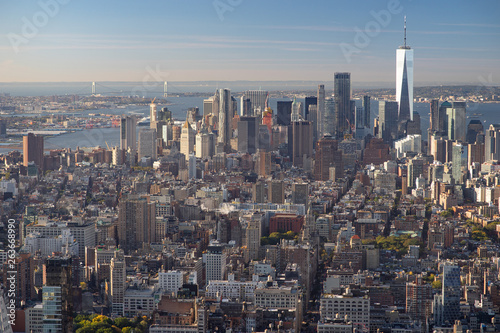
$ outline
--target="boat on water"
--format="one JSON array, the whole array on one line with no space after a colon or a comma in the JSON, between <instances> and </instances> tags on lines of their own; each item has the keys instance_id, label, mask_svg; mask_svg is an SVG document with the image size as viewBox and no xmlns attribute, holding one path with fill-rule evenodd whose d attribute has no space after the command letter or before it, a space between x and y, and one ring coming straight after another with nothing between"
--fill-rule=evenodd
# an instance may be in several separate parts
<instances>
[{"instance_id":1,"label":"boat on water","mask_svg":"<svg viewBox=\"0 0 500 333\"><path fill-rule=\"evenodd\" d=\"M149 126L150 124L150 117L148 116L146 117L144 117L138 121L137 126Z\"/></svg>"}]
</instances>

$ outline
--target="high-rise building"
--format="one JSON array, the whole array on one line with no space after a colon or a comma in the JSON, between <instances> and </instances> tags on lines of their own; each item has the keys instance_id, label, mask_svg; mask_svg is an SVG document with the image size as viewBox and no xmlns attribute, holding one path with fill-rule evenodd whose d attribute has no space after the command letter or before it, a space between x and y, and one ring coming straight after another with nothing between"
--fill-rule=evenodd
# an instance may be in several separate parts
<instances>
[{"instance_id":1,"label":"high-rise building","mask_svg":"<svg viewBox=\"0 0 500 333\"><path fill-rule=\"evenodd\" d=\"M452 102L451 108L449 107L446 109L448 138L450 140L454 140L458 141L465 142L466 138L466 102Z\"/></svg>"},{"instance_id":2,"label":"high-rise building","mask_svg":"<svg viewBox=\"0 0 500 333\"><path fill-rule=\"evenodd\" d=\"M324 85L318 85L317 96L317 125L316 123L317 129L317 136L318 138L322 137L325 133L324 128L325 106L325 90Z\"/></svg>"},{"instance_id":3,"label":"high-rise building","mask_svg":"<svg viewBox=\"0 0 500 333\"><path fill-rule=\"evenodd\" d=\"M231 97L231 93L229 89L220 89L219 110L218 135L218 141L216 142L223 144L225 152L230 152L230 140L232 136L231 124L233 117L233 105Z\"/></svg>"},{"instance_id":4,"label":"high-rise building","mask_svg":"<svg viewBox=\"0 0 500 333\"><path fill-rule=\"evenodd\" d=\"M466 140L467 144L474 144L476 141L477 135L480 133L484 133L484 127L481 120L477 119L471 119L467 127Z\"/></svg>"},{"instance_id":5,"label":"high-rise building","mask_svg":"<svg viewBox=\"0 0 500 333\"><path fill-rule=\"evenodd\" d=\"M404 45L399 47L396 54L396 100L398 103L398 120L401 121L409 119L413 121L413 58L414 60L413 51L406 43L406 18L405 16L404 31Z\"/></svg>"},{"instance_id":6,"label":"high-rise building","mask_svg":"<svg viewBox=\"0 0 500 333\"><path fill-rule=\"evenodd\" d=\"M124 306L124 296L126 288L126 266L125 259L123 255L123 251L114 251L114 256L111 260L110 269L110 281L109 298L111 305L112 313L117 316L123 316Z\"/></svg>"},{"instance_id":7,"label":"high-rise building","mask_svg":"<svg viewBox=\"0 0 500 333\"><path fill-rule=\"evenodd\" d=\"M266 202L265 199L266 198L265 185L263 182L256 182L256 183L252 185L252 201L256 203L262 203Z\"/></svg>"},{"instance_id":8,"label":"high-rise building","mask_svg":"<svg viewBox=\"0 0 500 333\"><path fill-rule=\"evenodd\" d=\"M333 167L335 168L335 179L343 177L343 168L342 151L338 151L338 141L334 139L330 136L325 136L316 142L315 165L315 179L325 181L330 179L330 168Z\"/></svg>"},{"instance_id":9,"label":"high-rise building","mask_svg":"<svg viewBox=\"0 0 500 333\"><path fill-rule=\"evenodd\" d=\"M273 180L268 183L268 194L267 198L269 203L283 204L285 200L285 194L284 183L281 181L276 180L276 181Z\"/></svg>"},{"instance_id":10,"label":"high-rise building","mask_svg":"<svg viewBox=\"0 0 500 333\"><path fill-rule=\"evenodd\" d=\"M364 112L364 127L369 128L370 128L371 113L371 109L370 102L371 97L367 95L364 95L362 98L362 105Z\"/></svg>"},{"instance_id":11,"label":"high-rise building","mask_svg":"<svg viewBox=\"0 0 500 333\"><path fill-rule=\"evenodd\" d=\"M182 127L180 141L180 153L184 154L187 161L190 153L193 152L194 148L195 140L195 135L194 131L188 121L187 119Z\"/></svg>"},{"instance_id":12,"label":"high-rise building","mask_svg":"<svg viewBox=\"0 0 500 333\"><path fill-rule=\"evenodd\" d=\"M205 264L206 279L205 279L207 286L210 281L215 280L223 280L225 275L226 269L226 254L222 245L217 243L211 243L207 248L206 252L203 255L203 261Z\"/></svg>"},{"instance_id":13,"label":"high-rise building","mask_svg":"<svg viewBox=\"0 0 500 333\"><path fill-rule=\"evenodd\" d=\"M343 134L350 133L350 127L349 123L353 123L354 119L351 115L351 84L350 73L343 72L345 73L334 73L334 89L335 111L335 131L334 135L338 138L343 138Z\"/></svg>"},{"instance_id":14,"label":"high-rise building","mask_svg":"<svg viewBox=\"0 0 500 333\"><path fill-rule=\"evenodd\" d=\"M258 125L256 117L246 116L241 116L238 122L238 152L252 154L256 152L257 147L257 143Z\"/></svg>"},{"instance_id":15,"label":"high-rise building","mask_svg":"<svg viewBox=\"0 0 500 333\"><path fill-rule=\"evenodd\" d=\"M143 243L150 243L154 241L156 208L154 202L150 203L144 198L131 195L132 196L122 198L119 203L118 218L117 224L118 242L123 250L127 253L142 248Z\"/></svg>"},{"instance_id":16,"label":"high-rise building","mask_svg":"<svg viewBox=\"0 0 500 333\"><path fill-rule=\"evenodd\" d=\"M278 126L279 125L289 126L291 122L292 105L292 101L278 101L277 104L277 118L276 122Z\"/></svg>"},{"instance_id":17,"label":"high-rise building","mask_svg":"<svg viewBox=\"0 0 500 333\"><path fill-rule=\"evenodd\" d=\"M208 131L205 125L204 120L202 123L202 127L196 135L195 139L196 143L196 157L201 159L205 159L214 155L215 149L215 135L211 132Z\"/></svg>"},{"instance_id":18,"label":"high-rise building","mask_svg":"<svg viewBox=\"0 0 500 333\"><path fill-rule=\"evenodd\" d=\"M430 311L430 304L432 300L432 289L431 285L423 282L421 276L417 276L415 282L406 282L406 312L410 315L413 320L420 320L421 322L425 322L425 320L428 316Z\"/></svg>"},{"instance_id":19,"label":"high-rise building","mask_svg":"<svg viewBox=\"0 0 500 333\"><path fill-rule=\"evenodd\" d=\"M216 97L212 96L203 100L203 117L207 117L208 115L212 114L213 110L214 98Z\"/></svg>"},{"instance_id":20,"label":"high-rise building","mask_svg":"<svg viewBox=\"0 0 500 333\"><path fill-rule=\"evenodd\" d=\"M467 155L468 153L467 164L467 168L469 169L472 165L474 163L479 163L479 166L480 165L485 162L484 157L485 159L485 145L486 144L477 142L472 144L468 144Z\"/></svg>"},{"instance_id":21,"label":"high-rise building","mask_svg":"<svg viewBox=\"0 0 500 333\"><path fill-rule=\"evenodd\" d=\"M318 137L320 138L326 135L330 135L330 136L334 135L336 131L335 124L336 120L335 119L336 115L335 110L336 112L336 106L334 98L325 98L324 102L323 125L322 123L323 132L321 136Z\"/></svg>"},{"instance_id":22,"label":"high-rise building","mask_svg":"<svg viewBox=\"0 0 500 333\"><path fill-rule=\"evenodd\" d=\"M500 124L491 124L488 129L485 133L485 156L484 161L487 162L493 160L500 160Z\"/></svg>"},{"instance_id":23,"label":"high-rise building","mask_svg":"<svg viewBox=\"0 0 500 333\"><path fill-rule=\"evenodd\" d=\"M415 187L415 184L416 178L423 174L424 163L423 159L416 157L408 161L407 172L407 183L409 188L414 187Z\"/></svg>"},{"instance_id":24,"label":"high-rise building","mask_svg":"<svg viewBox=\"0 0 500 333\"><path fill-rule=\"evenodd\" d=\"M452 149L452 175L455 182L455 184L461 184L463 183L462 178L462 159L463 147L461 143L455 143L453 144Z\"/></svg>"},{"instance_id":25,"label":"high-rise building","mask_svg":"<svg viewBox=\"0 0 500 333\"><path fill-rule=\"evenodd\" d=\"M27 167L29 162L34 162L39 169L43 170L44 166L44 140L43 136L37 135L32 134L34 133L30 133L23 137L23 165Z\"/></svg>"},{"instance_id":26,"label":"high-rise building","mask_svg":"<svg viewBox=\"0 0 500 333\"><path fill-rule=\"evenodd\" d=\"M312 105L317 105L317 97L315 96L307 96L309 97L305 97L304 110L304 116L305 120L311 120L309 117L309 106Z\"/></svg>"},{"instance_id":27,"label":"high-rise building","mask_svg":"<svg viewBox=\"0 0 500 333\"><path fill-rule=\"evenodd\" d=\"M261 215L255 213L249 221L248 220L248 225L245 232L246 236L245 238L246 244L246 252L247 256L246 257L247 261L255 260L259 260L260 238L261 240L262 232L261 228L262 226Z\"/></svg>"},{"instance_id":28,"label":"high-rise building","mask_svg":"<svg viewBox=\"0 0 500 333\"><path fill-rule=\"evenodd\" d=\"M307 208L309 192L309 188L307 183L293 183L292 186L292 203L295 204L302 204L306 206Z\"/></svg>"},{"instance_id":29,"label":"high-rise building","mask_svg":"<svg viewBox=\"0 0 500 333\"><path fill-rule=\"evenodd\" d=\"M120 123L120 148L126 150L131 149L136 152L136 120L135 116L122 116Z\"/></svg>"},{"instance_id":30,"label":"high-rise building","mask_svg":"<svg viewBox=\"0 0 500 333\"><path fill-rule=\"evenodd\" d=\"M5 301L3 294L3 289L2 292L0 296L0 331L4 333L13 333L13 331L10 322L9 313L6 306Z\"/></svg>"},{"instance_id":31,"label":"high-rise building","mask_svg":"<svg viewBox=\"0 0 500 333\"><path fill-rule=\"evenodd\" d=\"M251 115L259 115L264 112L266 105L266 101L268 96L268 92L267 91L259 90L247 90L249 91L245 91L243 96L247 99L249 99L254 113L250 114Z\"/></svg>"},{"instance_id":32,"label":"high-rise building","mask_svg":"<svg viewBox=\"0 0 500 333\"><path fill-rule=\"evenodd\" d=\"M305 159L312 157L313 151L313 134L312 123L308 121L299 121L295 122L292 122L292 146L293 144L292 153L292 162L294 166L300 167L304 167L304 163Z\"/></svg>"},{"instance_id":33,"label":"high-rise building","mask_svg":"<svg viewBox=\"0 0 500 333\"><path fill-rule=\"evenodd\" d=\"M157 106L154 102L154 99L150 105L150 128L156 130L157 128L158 117L157 116Z\"/></svg>"},{"instance_id":34,"label":"high-rise building","mask_svg":"<svg viewBox=\"0 0 500 333\"><path fill-rule=\"evenodd\" d=\"M157 145L156 141L157 137L156 130L154 129L142 129L139 131L138 150L138 158L140 159L147 156L151 157L151 159L156 160L157 156Z\"/></svg>"},{"instance_id":35,"label":"high-rise building","mask_svg":"<svg viewBox=\"0 0 500 333\"><path fill-rule=\"evenodd\" d=\"M43 266L43 289L42 294L44 317L43 321L44 327L44 332L51 332L50 329L59 328L61 330L52 330L52 332L70 332L72 329L73 304L72 293L72 257L67 257L54 256L47 259Z\"/></svg>"},{"instance_id":36,"label":"high-rise building","mask_svg":"<svg viewBox=\"0 0 500 333\"><path fill-rule=\"evenodd\" d=\"M460 267L453 264L447 263L443 265L442 286L441 295L435 295L433 307L434 320L435 324L440 326L453 324L461 316L460 305L461 292L460 271Z\"/></svg>"},{"instance_id":37,"label":"high-rise building","mask_svg":"<svg viewBox=\"0 0 500 333\"><path fill-rule=\"evenodd\" d=\"M383 139L385 143L390 143L397 138L397 121L398 103L394 101L379 101L379 130L378 137Z\"/></svg>"},{"instance_id":38,"label":"high-rise building","mask_svg":"<svg viewBox=\"0 0 500 333\"><path fill-rule=\"evenodd\" d=\"M303 116L302 103L297 101L295 97L294 98L292 104L291 122L294 122L302 120L306 119Z\"/></svg>"},{"instance_id":39,"label":"high-rise building","mask_svg":"<svg viewBox=\"0 0 500 333\"><path fill-rule=\"evenodd\" d=\"M240 97L240 116L252 116L254 115L252 105L251 100L244 95Z\"/></svg>"}]
</instances>

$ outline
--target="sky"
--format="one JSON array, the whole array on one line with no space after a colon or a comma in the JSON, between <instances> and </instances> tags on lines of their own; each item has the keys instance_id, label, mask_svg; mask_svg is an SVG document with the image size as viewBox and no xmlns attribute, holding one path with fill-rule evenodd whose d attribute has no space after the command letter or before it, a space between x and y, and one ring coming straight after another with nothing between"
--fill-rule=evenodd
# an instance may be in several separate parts
<instances>
[{"instance_id":1,"label":"sky","mask_svg":"<svg viewBox=\"0 0 500 333\"><path fill-rule=\"evenodd\" d=\"M395 77L395 51L403 42L403 21L407 15L407 42L414 50L414 86L433 84L500 84L500 1L456 1L400 0L376 1L362 0L350 1L318 0L314 1L242 0L165 0L161 1L99 0L40 0L36 1L4 0L0 4L0 82L123 81L231 81L236 80L269 81L303 80L312 81L330 81L334 72L351 72L352 82L392 87Z\"/></svg>"}]
</instances>

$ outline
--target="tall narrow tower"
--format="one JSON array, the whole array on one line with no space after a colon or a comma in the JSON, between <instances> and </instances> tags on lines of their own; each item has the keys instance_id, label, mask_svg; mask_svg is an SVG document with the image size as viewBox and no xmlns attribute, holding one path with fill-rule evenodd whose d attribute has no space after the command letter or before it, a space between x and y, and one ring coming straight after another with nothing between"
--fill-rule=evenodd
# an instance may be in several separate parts
<instances>
[{"instance_id":1,"label":"tall narrow tower","mask_svg":"<svg viewBox=\"0 0 500 333\"><path fill-rule=\"evenodd\" d=\"M406 17L405 15L404 24L404 45L399 47L396 54L396 99L398 103L398 120L400 121L409 119L413 121L413 51L406 43Z\"/></svg>"}]
</instances>

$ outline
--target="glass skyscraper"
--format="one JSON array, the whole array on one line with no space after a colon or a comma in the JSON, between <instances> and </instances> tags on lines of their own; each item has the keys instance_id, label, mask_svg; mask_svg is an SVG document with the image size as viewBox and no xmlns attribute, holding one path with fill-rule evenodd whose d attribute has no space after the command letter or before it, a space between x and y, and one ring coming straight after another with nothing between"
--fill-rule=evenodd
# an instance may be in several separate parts
<instances>
[{"instance_id":1,"label":"glass skyscraper","mask_svg":"<svg viewBox=\"0 0 500 333\"><path fill-rule=\"evenodd\" d=\"M396 54L396 99L398 103L398 111L399 121L406 120L413 120L413 51L410 47L406 45L406 18L405 16L404 35L404 45L399 47Z\"/></svg>"}]
</instances>

